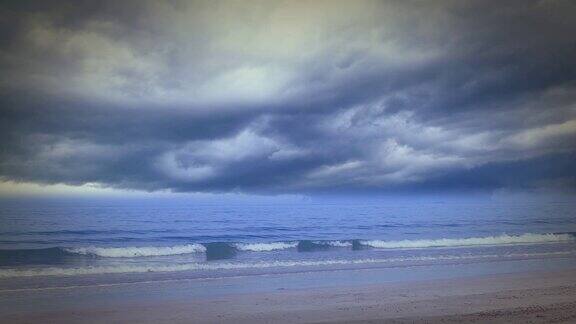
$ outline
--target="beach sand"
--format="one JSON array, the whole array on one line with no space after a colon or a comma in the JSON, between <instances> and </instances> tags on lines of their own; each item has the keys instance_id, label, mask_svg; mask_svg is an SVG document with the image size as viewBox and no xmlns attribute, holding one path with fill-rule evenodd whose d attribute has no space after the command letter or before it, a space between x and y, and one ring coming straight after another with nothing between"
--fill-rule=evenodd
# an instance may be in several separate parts
<instances>
[{"instance_id":1,"label":"beach sand","mask_svg":"<svg viewBox=\"0 0 576 324\"><path fill-rule=\"evenodd\" d=\"M291 288L290 280L304 282L314 275L309 273L271 275L198 280L179 279L133 283L122 283L15 289L0 289L0 313L3 323L125 323L129 322L148 323L455 323L459 322L524 323L576 323L576 268L557 271L538 271L502 274L469 276L457 278L398 281L361 285L327 285ZM338 272L340 277L363 276L360 271L347 270ZM254 289L235 289L248 281L249 286L259 282Z\"/></svg>"}]
</instances>

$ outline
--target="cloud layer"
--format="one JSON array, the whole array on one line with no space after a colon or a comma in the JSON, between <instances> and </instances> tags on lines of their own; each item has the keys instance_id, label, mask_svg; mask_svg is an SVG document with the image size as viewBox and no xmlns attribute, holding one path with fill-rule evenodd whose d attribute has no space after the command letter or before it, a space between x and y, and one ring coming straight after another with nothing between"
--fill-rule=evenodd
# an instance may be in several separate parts
<instances>
[{"instance_id":1,"label":"cloud layer","mask_svg":"<svg viewBox=\"0 0 576 324\"><path fill-rule=\"evenodd\" d=\"M361 192L552 187L573 190L576 186L573 162L576 157L576 42L571 32L576 29L576 3L568 0L521 1L495 3L480 1L421 2L417 1L215 1L107 1L3 2L0 13L0 63L3 72L0 78L0 178L6 181L80 185L88 183L117 188L205 192L243 192L260 193Z\"/></svg>"}]
</instances>

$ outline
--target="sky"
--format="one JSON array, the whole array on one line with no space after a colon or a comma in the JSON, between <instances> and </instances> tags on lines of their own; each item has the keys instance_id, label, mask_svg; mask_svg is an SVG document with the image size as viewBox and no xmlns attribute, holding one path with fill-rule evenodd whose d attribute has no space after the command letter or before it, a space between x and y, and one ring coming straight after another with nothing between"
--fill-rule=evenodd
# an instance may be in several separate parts
<instances>
[{"instance_id":1,"label":"sky","mask_svg":"<svg viewBox=\"0 0 576 324\"><path fill-rule=\"evenodd\" d=\"M0 194L132 192L263 195L311 195L336 194L357 195L531 191L576 193L576 2L570 0L446 1L55 1L1 1L0 13Z\"/></svg>"}]
</instances>

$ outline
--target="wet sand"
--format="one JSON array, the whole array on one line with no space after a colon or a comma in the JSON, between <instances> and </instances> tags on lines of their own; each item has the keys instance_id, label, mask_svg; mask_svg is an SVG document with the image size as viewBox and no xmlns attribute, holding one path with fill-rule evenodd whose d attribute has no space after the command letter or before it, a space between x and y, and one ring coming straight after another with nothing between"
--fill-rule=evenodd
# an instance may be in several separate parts
<instances>
[{"instance_id":1,"label":"wet sand","mask_svg":"<svg viewBox=\"0 0 576 324\"><path fill-rule=\"evenodd\" d=\"M460 322L497 323L576 323L576 268L567 270L527 272L455 278L380 283L371 285L292 289L281 283L300 275L300 280L306 280L308 274L280 274L261 277L262 287L255 292L235 291L234 287L249 279L244 277L207 280L180 280L106 285L53 287L37 289L0 289L0 313L3 323L115 323L133 322L146 323L456 323ZM195 294L200 290L209 289L215 285L224 287L221 293L210 295ZM351 271L341 271L341 276L360 275Z\"/></svg>"}]
</instances>

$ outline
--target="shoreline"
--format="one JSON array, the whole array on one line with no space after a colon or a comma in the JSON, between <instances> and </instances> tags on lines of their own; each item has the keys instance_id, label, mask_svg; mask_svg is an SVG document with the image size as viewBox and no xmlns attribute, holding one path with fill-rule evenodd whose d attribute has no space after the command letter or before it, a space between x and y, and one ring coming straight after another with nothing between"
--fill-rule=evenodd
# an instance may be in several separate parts
<instances>
[{"instance_id":1,"label":"shoreline","mask_svg":"<svg viewBox=\"0 0 576 324\"><path fill-rule=\"evenodd\" d=\"M368 323L459 322L482 321L523 323L528 320L536 322L569 322L576 319L576 266L562 270L520 271L509 273L470 275L454 278L436 278L408 280L373 281L381 272L342 270L334 274L340 278L361 277L350 281L350 285L328 284L335 279L324 274L302 273L273 274L265 277L233 277L205 281L185 280L142 282L116 286L83 286L58 289L19 291L0 291L1 313L6 323L56 322L62 323L83 322L215 323ZM445 271L458 271L452 266L445 266ZM327 285L319 285L322 279ZM430 272L438 271L431 267Z\"/></svg>"}]
</instances>

